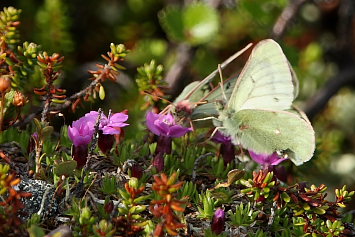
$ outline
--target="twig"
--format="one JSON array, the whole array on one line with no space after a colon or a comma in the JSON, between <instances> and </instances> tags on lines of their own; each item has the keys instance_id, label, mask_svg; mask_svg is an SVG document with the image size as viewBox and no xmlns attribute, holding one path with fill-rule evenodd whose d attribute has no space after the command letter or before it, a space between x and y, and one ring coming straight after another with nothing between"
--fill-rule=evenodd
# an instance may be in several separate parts
<instances>
[{"instance_id":1,"label":"twig","mask_svg":"<svg viewBox=\"0 0 355 237\"><path fill-rule=\"evenodd\" d=\"M171 67L167 73L166 76L166 82L168 83L170 90L170 94L174 95L178 93L179 92L181 88L180 88L182 83L180 82L185 78L182 73L186 72L186 69L189 64L190 60L193 56L193 49L189 46L186 44L179 44L177 48L177 58L175 62Z\"/></svg>"},{"instance_id":2,"label":"twig","mask_svg":"<svg viewBox=\"0 0 355 237\"><path fill-rule=\"evenodd\" d=\"M45 97L45 100L43 108L41 115L41 121L42 123L46 122L47 118L47 115L49 111L51 103L51 101L53 97L51 93L50 92L50 88L52 87L53 81L50 80L48 83L46 90L47 90L47 93Z\"/></svg>"},{"instance_id":3,"label":"twig","mask_svg":"<svg viewBox=\"0 0 355 237\"><path fill-rule=\"evenodd\" d=\"M219 71L219 69L217 68L206 77L197 85L196 85L186 97L187 98L188 98L197 90L203 85L207 84L208 83L216 76ZM250 43L242 49L237 52L228 58L221 64L220 63L220 68L223 69L242 54L253 45Z\"/></svg>"},{"instance_id":4,"label":"twig","mask_svg":"<svg viewBox=\"0 0 355 237\"><path fill-rule=\"evenodd\" d=\"M89 91L95 88L98 83L102 80L102 75L100 75L91 82L87 87L80 91L74 94L64 101L66 102L51 109L52 110L63 110L69 107L73 102L79 98L84 97L87 93Z\"/></svg>"},{"instance_id":5,"label":"twig","mask_svg":"<svg viewBox=\"0 0 355 237\"><path fill-rule=\"evenodd\" d=\"M339 72L339 74L330 79L327 84L312 97L310 98L306 104L305 110L304 110L310 120L312 120L315 116L316 115L323 110L332 96L334 95L343 87L350 84L350 83L355 81L355 68L348 68Z\"/></svg>"},{"instance_id":6,"label":"twig","mask_svg":"<svg viewBox=\"0 0 355 237\"><path fill-rule=\"evenodd\" d=\"M98 199L92 192L88 190L87 193L89 194L93 201L99 204L103 205L105 204L105 200ZM123 203L120 201L112 200L113 203L115 207L117 207L121 204L120 208L121 207L123 207Z\"/></svg>"},{"instance_id":7,"label":"twig","mask_svg":"<svg viewBox=\"0 0 355 237\"><path fill-rule=\"evenodd\" d=\"M47 187L43 195L41 202L40 208L38 212L36 213L40 216L42 216L42 214L44 207L46 199L51 188L52 187Z\"/></svg>"},{"instance_id":8,"label":"twig","mask_svg":"<svg viewBox=\"0 0 355 237\"><path fill-rule=\"evenodd\" d=\"M93 135L92 141L90 146L89 149L87 160L83 168L82 169L81 178L75 191L75 196L80 196L78 195L82 193L84 186L84 182L85 172L86 172L91 159L97 144L99 129L100 122L101 120L102 110L103 109L99 108L98 113L98 117L96 121L95 127L95 131Z\"/></svg>"},{"instance_id":9,"label":"twig","mask_svg":"<svg viewBox=\"0 0 355 237\"><path fill-rule=\"evenodd\" d=\"M99 134L99 128L102 114L102 110L100 107L98 110L98 117L96 121L94 135L93 133L92 141L90 145L87 159L86 163L83 168L84 171L87 170L89 164L93 154L94 154L95 149L97 145Z\"/></svg>"},{"instance_id":10,"label":"twig","mask_svg":"<svg viewBox=\"0 0 355 237\"><path fill-rule=\"evenodd\" d=\"M67 98L63 104L52 107L48 109L48 112L53 111L61 111L71 106L73 102L77 100L77 99L85 96L87 92L95 88L96 85L102 80L102 76L101 75L98 77L94 79L87 87ZM33 119L44 111L44 110L41 106L41 108L29 115L23 120L22 121L18 120L13 126L17 127L21 127L31 122Z\"/></svg>"},{"instance_id":11,"label":"twig","mask_svg":"<svg viewBox=\"0 0 355 237\"><path fill-rule=\"evenodd\" d=\"M271 35L273 39L278 40L283 36L286 31L287 28L297 14L300 8L307 0L290 0L290 4L285 8L277 20L272 30L272 34Z\"/></svg>"},{"instance_id":12,"label":"twig","mask_svg":"<svg viewBox=\"0 0 355 237\"><path fill-rule=\"evenodd\" d=\"M355 82L355 68L354 55L352 50L353 44L352 45L353 40L352 36L347 32L351 32L353 24L352 21L354 15L355 5L353 0L345 0L341 2L341 4L338 13L339 20L338 21L337 41L336 44L337 47L331 55L334 62L335 61L339 68L339 73L328 81L325 86L316 93L313 97L309 99L306 105L305 112L311 121L319 113L325 108L328 102L342 87L347 86L354 86Z\"/></svg>"},{"instance_id":13,"label":"twig","mask_svg":"<svg viewBox=\"0 0 355 237\"><path fill-rule=\"evenodd\" d=\"M341 1L338 13L339 18L337 27L338 29L338 33L337 31L339 42L340 47L348 47L352 45L354 37L354 35L350 33L354 23L353 24L354 18L355 4L353 0L345 0Z\"/></svg>"}]
</instances>

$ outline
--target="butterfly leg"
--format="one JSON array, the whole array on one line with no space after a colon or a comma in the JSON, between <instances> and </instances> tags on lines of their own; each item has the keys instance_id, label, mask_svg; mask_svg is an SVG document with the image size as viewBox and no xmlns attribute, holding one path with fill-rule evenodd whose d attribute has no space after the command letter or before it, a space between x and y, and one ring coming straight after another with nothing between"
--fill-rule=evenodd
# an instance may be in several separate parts
<instances>
[{"instance_id":1,"label":"butterfly leg","mask_svg":"<svg viewBox=\"0 0 355 237\"><path fill-rule=\"evenodd\" d=\"M213 120L214 119L220 121L215 117L211 116L209 117L202 118L200 119L195 119L191 121L193 122L200 121Z\"/></svg>"},{"instance_id":2,"label":"butterfly leg","mask_svg":"<svg viewBox=\"0 0 355 237\"><path fill-rule=\"evenodd\" d=\"M213 138L213 137L219 129L225 128L223 127L215 127L215 128L211 134L210 139Z\"/></svg>"}]
</instances>

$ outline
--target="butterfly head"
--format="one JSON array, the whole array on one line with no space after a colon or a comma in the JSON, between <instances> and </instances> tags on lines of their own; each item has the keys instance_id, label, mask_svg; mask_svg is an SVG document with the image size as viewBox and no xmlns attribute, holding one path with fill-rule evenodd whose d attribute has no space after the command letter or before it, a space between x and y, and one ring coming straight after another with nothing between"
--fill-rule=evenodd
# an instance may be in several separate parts
<instances>
[{"instance_id":1,"label":"butterfly head","mask_svg":"<svg viewBox=\"0 0 355 237\"><path fill-rule=\"evenodd\" d=\"M177 114L181 114L181 116L190 116L192 114L193 110L195 107L195 103L192 103L188 100L181 100L183 101L179 101L176 106L175 111Z\"/></svg>"},{"instance_id":2,"label":"butterfly head","mask_svg":"<svg viewBox=\"0 0 355 237\"><path fill-rule=\"evenodd\" d=\"M216 109L220 112L225 110L226 106L226 102L223 100L217 100L215 101L216 105Z\"/></svg>"}]
</instances>

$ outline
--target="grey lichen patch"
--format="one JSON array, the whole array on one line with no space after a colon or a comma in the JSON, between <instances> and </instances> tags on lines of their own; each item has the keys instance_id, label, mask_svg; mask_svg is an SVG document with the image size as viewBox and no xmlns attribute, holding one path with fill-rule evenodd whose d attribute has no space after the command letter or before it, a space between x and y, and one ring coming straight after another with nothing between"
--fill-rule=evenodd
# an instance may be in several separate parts
<instances>
[{"instance_id":1,"label":"grey lichen patch","mask_svg":"<svg viewBox=\"0 0 355 237\"><path fill-rule=\"evenodd\" d=\"M27 192L32 193L32 197L21 199L25 206L23 211L27 214L27 218L36 213L42 216L42 218L48 218L52 217L58 213L59 206L58 202L54 196L55 190L54 186L45 182L41 180L27 179L22 181L19 185L19 190Z\"/></svg>"}]
</instances>

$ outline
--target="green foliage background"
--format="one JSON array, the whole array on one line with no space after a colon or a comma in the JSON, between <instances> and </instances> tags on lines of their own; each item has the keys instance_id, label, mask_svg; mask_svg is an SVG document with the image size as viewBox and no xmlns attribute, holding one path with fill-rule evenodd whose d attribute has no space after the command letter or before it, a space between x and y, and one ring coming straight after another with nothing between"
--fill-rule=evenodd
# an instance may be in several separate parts
<instances>
[{"instance_id":1,"label":"green foliage background","mask_svg":"<svg viewBox=\"0 0 355 237\"><path fill-rule=\"evenodd\" d=\"M89 110L100 107L111 108L117 112L127 108L130 113L130 125L127 130L127 138L134 138L137 129L144 129L144 111L139 110L145 101L138 93L135 81L137 67L154 59L168 70L177 60L179 54L178 45L185 44L190 50L188 69L184 72L180 87L193 80L201 79L215 69L217 64L250 42L255 42L269 37L276 22L282 12L290 2L286 0L236 0L222 1L218 9L206 5L201 1L194 5L191 0L185 7L182 1L144 0L105 0L101 1L89 0L17 0L7 1L2 0L0 6L13 6L22 10L21 20L22 24L20 28L22 41L34 41L50 52L57 52L65 55L64 70L61 87L67 89L68 96L89 83L87 70L95 68L95 62L100 61L99 55L107 51L111 42L124 43L131 51L125 66L127 69L117 83L110 82L106 89L106 100L87 105L75 114L67 112L65 116L67 124ZM296 72L300 81L300 91L297 104L308 112L315 95L320 92L330 79L339 75L353 65L355 47L352 43L345 54L340 41L344 35L351 37L351 32L355 27L341 28L341 17L339 9L348 1L344 0L333 6L322 1L307 1L300 9L294 20L288 27L285 34L279 41ZM332 95L327 106L312 116L318 143L315 156L310 162L294 171L311 182L316 184L325 183L332 189L347 184L354 187L355 155L355 95L349 83L344 83L341 89ZM247 58L243 56L224 71L226 77L238 72ZM56 121L58 127L64 120Z\"/></svg>"}]
</instances>

